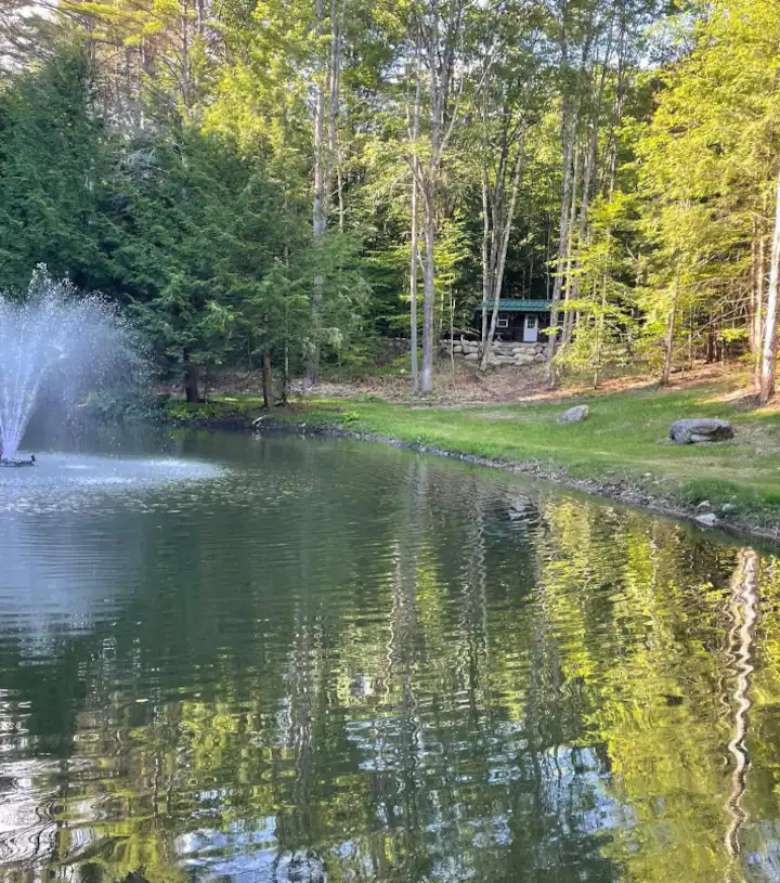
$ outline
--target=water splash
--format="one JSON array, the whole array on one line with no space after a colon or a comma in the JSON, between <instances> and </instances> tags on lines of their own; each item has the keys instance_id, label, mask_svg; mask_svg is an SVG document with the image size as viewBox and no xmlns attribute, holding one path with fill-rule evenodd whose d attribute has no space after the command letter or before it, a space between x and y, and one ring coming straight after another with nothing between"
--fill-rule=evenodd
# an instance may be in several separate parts
<instances>
[{"instance_id":1,"label":"water splash","mask_svg":"<svg viewBox=\"0 0 780 883\"><path fill-rule=\"evenodd\" d=\"M97 295L80 295L70 281L52 281L43 265L33 275L25 299L19 300L0 293L0 457L12 459L17 452L44 385L51 388L64 403L72 403L89 382L98 383L108 372L127 360L132 351L129 332L113 306Z\"/></svg>"}]
</instances>

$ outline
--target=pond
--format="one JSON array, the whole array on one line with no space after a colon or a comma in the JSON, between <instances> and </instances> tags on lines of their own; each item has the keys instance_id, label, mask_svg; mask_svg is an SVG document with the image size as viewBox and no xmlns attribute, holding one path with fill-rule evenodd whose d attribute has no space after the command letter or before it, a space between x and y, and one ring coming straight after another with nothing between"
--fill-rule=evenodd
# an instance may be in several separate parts
<instances>
[{"instance_id":1,"label":"pond","mask_svg":"<svg viewBox=\"0 0 780 883\"><path fill-rule=\"evenodd\" d=\"M42 455L35 470L5 470L0 477L0 880L6 881L459 881L766 881L780 879L780 557L691 527L517 481L501 473L358 442L193 433L173 437L125 439L123 455L97 439L66 455Z\"/></svg>"}]
</instances>

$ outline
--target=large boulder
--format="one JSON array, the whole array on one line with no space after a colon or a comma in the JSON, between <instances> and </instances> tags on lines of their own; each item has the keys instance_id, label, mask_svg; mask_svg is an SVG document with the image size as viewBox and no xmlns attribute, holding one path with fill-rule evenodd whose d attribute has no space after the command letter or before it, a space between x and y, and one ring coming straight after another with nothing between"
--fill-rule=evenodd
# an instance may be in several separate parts
<instances>
[{"instance_id":1,"label":"large boulder","mask_svg":"<svg viewBox=\"0 0 780 883\"><path fill-rule=\"evenodd\" d=\"M713 418L688 418L675 421L670 427L669 438L677 444L689 444L703 442L714 442L733 438L734 434L733 428L729 421Z\"/></svg>"},{"instance_id":2,"label":"large boulder","mask_svg":"<svg viewBox=\"0 0 780 883\"><path fill-rule=\"evenodd\" d=\"M558 417L558 422L562 424L567 424L576 422L580 422L588 418L589 414L589 407L586 405L579 405L570 408Z\"/></svg>"}]
</instances>

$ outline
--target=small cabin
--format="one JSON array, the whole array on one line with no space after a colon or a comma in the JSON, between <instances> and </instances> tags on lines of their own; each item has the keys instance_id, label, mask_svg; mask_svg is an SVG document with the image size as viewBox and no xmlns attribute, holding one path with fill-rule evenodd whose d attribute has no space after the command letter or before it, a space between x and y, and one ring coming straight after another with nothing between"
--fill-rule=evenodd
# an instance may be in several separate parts
<instances>
[{"instance_id":1,"label":"small cabin","mask_svg":"<svg viewBox=\"0 0 780 883\"><path fill-rule=\"evenodd\" d=\"M528 343L535 343L546 338L542 331L550 326L550 300L543 299L501 298L499 302L499 308L496 325L495 339L502 341L514 341ZM482 318L482 304L474 308L474 328L481 328ZM492 314L492 304L488 304L488 322Z\"/></svg>"}]
</instances>

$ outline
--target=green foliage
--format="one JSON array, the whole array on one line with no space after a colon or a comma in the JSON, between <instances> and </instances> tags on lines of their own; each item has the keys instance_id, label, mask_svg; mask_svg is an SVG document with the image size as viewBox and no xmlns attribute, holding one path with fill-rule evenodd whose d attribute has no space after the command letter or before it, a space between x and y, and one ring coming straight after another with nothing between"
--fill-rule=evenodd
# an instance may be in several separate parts
<instances>
[{"instance_id":1,"label":"green foliage","mask_svg":"<svg viewBox=\"0 0 780 883\"><path fill-rule=\"evenodd\" d=\"M4 134L0 148L0 286L21 291L33 265L45 260L53 273L71 278L80 288L97 289L119 300L149 339L162 366L174 378L195 367L203 374L225 364L257 365L266 350L299 364L315 340L326 353L339 354L362 328L362 317L369 291L362 269L361 240L357 234L333 232L315 246L301 201L290 200L286 188L272 173L273 163L261 154L247 152L228 134L182 121L123 139L112 133L95 112L95 73L84 45L66 44L43 67L22 74L12 88L0 94L0 121ZM323 312L315 329L308 300L315 276L323 281Z\"/></svg>"},{"instance_id":2,"label":"green foliage","mask_svg":"<svg viewBox=\"0 0 780 883\"><path fill-rule=\"evenodd\" d=\"M573 341L559 353L558 361L580 375L591 375L595 386L604 374L627 371L640 353L644 364L648 361L647 354L641 352L645 328L640 324L636 298L636 272L630 249L636 225L636 200L630 195L618 192L609 197L596 200L590 211L589 238L578 251L578 266L570 277L578 280L578 297L569 299L567 308L577 314Z\"/></svg>"},{"instance_id":3,"label":"green foliage","mask_svg":"<svg viewBox=\"0 0 780 883\"><path fill-rule=\"evenodd\" d=\"M61 46L57 54L38 69L20 74L12 83L13 87L0 90L0 289L23 291L34 267L44 262L54 277L69 276L78 287L99 288L115 277L116 268L112 261L111 244L116 238L116 219L111 209L112 193L110 184L116 144L100 119L91 112L95 76L85 48L81 44Z\"/></svg>"},{"instance_id":4,"label":"green foliage","mask_svg":"<svg viewBox=\"0 0 780 883\"><path fill-rule=\"evenodd\" d=\"M122 174L121 188L127 199L124 230L117 258L123 262L130 309L157 345L160 354L173 363L185 357L193 364L205 367L219 366L245 344L252 310L267 288L266 280L282 247L275 221L280 211L278 195L257 164L244 159L227 140L184 130L177 141L134 145Z\"/></svg>"},{"instance_id":5,"label":"green foliage","mask_svg":"<svg viewBox=\"0 0 780 883\"><path fill-rule=\"evenodd\" d=\"M756 281L767 272L765 267L752 279L751 246L769 230L771 209L769 197L776 173L778 85L780 10L772 0L718 0L693 27L694 46L687 58L664 73L655 113L645 127L639 129L636 150L640 163L638 180L646 255L645 280L638 301L647 319L647 332L658 338L674 303L677 315L676 343L701 344L714 329L722 340L733 341L748 336L735 334L735 326L749 327Z\"/></svg>"},{"instance_id":6,"label":"green foliage","mask_svg":"<svg viewBox=\"0 0 780 883\"><path fill-rule=\"evenodd\" d=\"M484 286L497 272L483 263L483 237L499 243L504 225L509 228L502 295L542 297L561 285L564 343L556 357L561 367L598 383L605 374L662 366L668 337L673 361L755 349L769 256L758 258L771 226L773 181L777 166L780 14L773 0L719 0L678 15L656 0L616 4L608 0L507 2L499 8L466 0L374 5L342 0L318 8L308 0L210 3L175 0L66 0L40 33L43 44L4 76L0 90L0 286L21 291L34 265L45 261L52 273L119 300L145 329L170 377L233 365L256 369L265 353L297 372L309 355L321 351L325 364L360 372L371 335L408 335L412 160L434 162L432 84L439 75L415 40L437 15L443 33L452 31L455 74L444 111L441 152L429 182L435 269L434 335L467 328ZM315 167L323 176L325 235L313 235L312 214ZM567 240L559 243L566 171L572 191ZM318 142L314 116L317 96L325 96ZM418 191L418 233L424 224L423 190ZM419 97L416 136L412 116Z\"/></svg>"},{"instance_id":7,"label":"green foliage","mask_svg":"<svg viewBox=\"0 0 780 883\"><path fill-rule=\"evenodd\" d=\"M161 410L161 417L165 422L186 426L208 426L213 427L250 428L253 422L262 412L262 400L249 398L250 399L220 398L216 397L207 402L193 403L176 400L170 400L163 403Z\"/></svg>"},{"instance_id":8,"label":"green foliage","mask_svg":"<svg viewBox=\"0 0 780 883\"><path fill-rule=\"evenodd\" d=\"M139 420L155 422L163 417L165 399L153 394L150 390L140 390L135 386L131 388L121 387L110 389L102 389L90 392L80 406L79 415L102 422L121 422L127 420Z\"/></svg>"}]
</instances>

